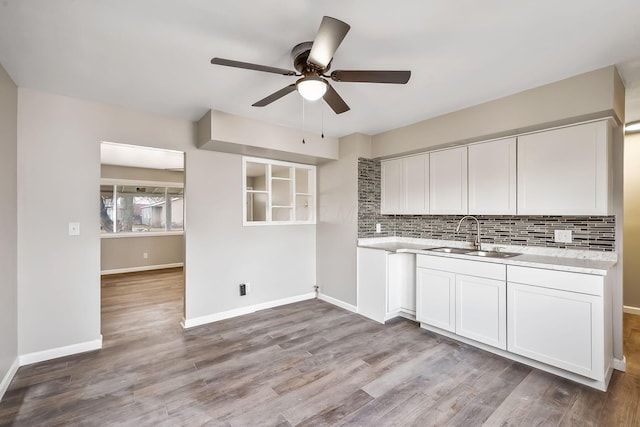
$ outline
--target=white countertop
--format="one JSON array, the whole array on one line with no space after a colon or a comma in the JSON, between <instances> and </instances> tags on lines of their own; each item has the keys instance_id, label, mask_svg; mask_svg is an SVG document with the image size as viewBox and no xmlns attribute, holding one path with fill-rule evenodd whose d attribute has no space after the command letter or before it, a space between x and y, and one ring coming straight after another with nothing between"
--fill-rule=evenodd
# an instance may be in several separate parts
<instances>
[{"instance_id":1,"label":"white countertop","mask_svg":"<svg viewBox=\"0 0 640 427\"><path fill-rule=\"evenodd\" d=\"M450 241L435 241L423 239L393 238L358 239L358 246L398 253L411 253L496 263L508 265L513 265L548 269L598 275L606 275L610 269L616 265L616 254L591 251L557 250L546 248L537 248L483 244L483 250L494 250L498 248L506 252L516 252L521 254L510 258L490 258L471 255L435 252L428 249L439 247L463 247L473 250L473 248L464 242Z\"/></svg>"}]
</instances>

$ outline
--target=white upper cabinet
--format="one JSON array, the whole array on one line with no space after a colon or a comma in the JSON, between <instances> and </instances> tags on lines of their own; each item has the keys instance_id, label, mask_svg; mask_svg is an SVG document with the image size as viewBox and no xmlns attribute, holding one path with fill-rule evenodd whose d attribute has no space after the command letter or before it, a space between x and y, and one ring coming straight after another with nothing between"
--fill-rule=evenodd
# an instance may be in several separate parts
<instances>
[{"instance_id":1,"label":"white upper cabinet","mask_svg":"<svg viewBox=\"0 0 640 427\"><path fill-rule=\"evenodd\" d=\"M429 172L430 172L429 189L430 214L467 214L467 147L465 146L430 153Z\"/></svg>"},{"instance_id":2,"label":"white upper cabinet","mask_svg":"<svg viewBox=\"0 0 640 427\"><path fill-rule=\"evenodd\" d=\"M496 215L516 215L516 138L510 138L470 145L468 149L469 214Z\"/></svg>"},{"instance_id":3,"label":"white upper cabinet","mask_svg":"<svg viewBox=\"0 0 640 427\"><path fill-rule=\"evenodd\" d=\"M399 213L401 209L402 191L402 165L403 159L391 159L393 160L381 161L381 214L394 214Z\"/></svg>"},{"instance_id":4,"label":"white upper cabinet","mask_svg":"<svg viewBox=\"0 0 640 427\"><path fill-rule=\"evenodd\" d=\"M429 214L428 186L429 174L429 154L419 155L383 161L381 163L381 176L382 180L381 195L381 214Z\"/></svg>"},{"instance_id":5,"label":"white upper cabinet","mask_svg":"<svg viewBox=\"0 0 640 427\"><path fill-rule=\"evenodd\" d=\"M521 136L518 140L518 208L517 213L523 215L605 215L609 213L610 182L609 173L609 143L610 127L608 121L600 121Z\"/></svg>"}]
</instances>

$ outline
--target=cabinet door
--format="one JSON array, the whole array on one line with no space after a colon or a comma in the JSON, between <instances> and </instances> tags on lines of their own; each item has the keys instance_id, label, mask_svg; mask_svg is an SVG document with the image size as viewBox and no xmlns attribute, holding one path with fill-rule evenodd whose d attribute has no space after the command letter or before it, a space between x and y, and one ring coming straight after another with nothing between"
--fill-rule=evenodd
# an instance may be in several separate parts
<instances>
[{"instance_id":1,"label":"cabinet door","mask_svg":"<svg viewBox=\"0 0 640 427\"><path fill-rule=\"evenodd\" d=\"M508 351L582 375L603 381L603 355L602 351L603 333L603 306L601 297L534 286L508 282L507 314L508 344Z\"/></svg>"},{"instance_id":2,"label":"cabinet door","mask_svg":"<svg viewBox=\"0 0 640 427\"><path fill-rule=\"evenodd\" d=\"M381 162L381 214L395 214L400 212L404 207L404 200L402 184L403 179L402 172L402 159L394 159Z\"/></svg>"},{"instance_id":3,"label":"cabinet door","mask_svg":"<svg viewBox=\"0 0 640 427\"><path fill-rule=\"evenodd\" d=\"M430 209L430 214L466 214L468 193L467 188L467 147L460 147L449 149L430 153L429 169L430 175L429 187Z\"/></svg>"},{"instance_id":4,"label":"cabinet door","mask_svg":"<svg viewBox=\"0 0 640 427\"><path fill-rule=\"evenodd\" d=\"M404 187L405 209L401 212L408 214L429 214L429 198L428 194L429 188L429 154L414 156L403 158L403 181Z\"/></svg>"},{"instance_id":5,"label":"cabinet door","mask_svg":"<svg viewBox=\"0 0 640 427\"><path fill-rule=\"evenodd\" d=\"M456 279L456 334L502 349L506 351L506 281L495 280L457 274Z\"/></svg>"},{"instance_id":6,"label":"cabinet door","mask_svg":"<svg viewBox=\"0 0 640 427\"><path fill-rule=\"evenodd\" d=\"M434 326L448 331L455 332L455 274L441 271L422 268L416 268L416 318L419 322Z\"/></svg>"},{"instance_id":7,"label":"cabinet door","mask_svg":"<svg viewBox=\"0 0 640 427\"><path fill-rule=\"evenodd\" d=\"M545 215L549 214L556 215L607 215L609 208L609 178L608 173L609 127L608 122L604 121L547 131L519 137L517 142L518 150L518 214Z\"/></svg>"},{"instance_id":8,"label":"cabinet door","mask_svg":"<svg viewBox=\"0 0 640 427\"><path fill-rule=\"evenodd\" d=\"M382 250L366 248L357 248L357 310L359 314L384 324L387 309L387 252Z\"/></svg>"},{"instance_id":9,"label":"cabinet door","mask_svg":"<svg viewBox=\"0 0 640 427\"><path fill-rule=\"evenodd\" d=\"M502 215L516 215L516 138L505 139L472 145L468 147L469 199L469 214Z\"/></svg>"}]
</instances>

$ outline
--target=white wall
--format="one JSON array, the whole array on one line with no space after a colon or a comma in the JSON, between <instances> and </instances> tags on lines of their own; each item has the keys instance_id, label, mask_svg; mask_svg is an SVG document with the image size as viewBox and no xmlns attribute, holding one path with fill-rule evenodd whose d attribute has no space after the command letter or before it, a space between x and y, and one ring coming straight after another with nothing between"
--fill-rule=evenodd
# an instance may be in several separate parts
<instances>
[{"instance_id":1,"label":"white wall","mask_svg":"<svg viewBox=\"0 0 640 427\"><path fill-rule=\"evenodd\" d=\"M186 174L186 210L187 214L186 253L186 280L188 288L186 298L186 320L193 319L246 306L295 296L313 292L316 272L315 225L263 226L242 227L242 179L241 156L204 150L200 150L192 156L187 155ZM250 282L251 294L239 297L238 283Z\"/></svg>"},{"instance_id":2,"label":"white wall","mask_svg":"<svg viewBox=\"0 0 640 427\"><path fill-rule=\"evenodd\" d=\"M318 169L318 214L317 237L317 279L321 294L348 304L356 305L356 249L358 233L358 157L371 157L371 137L363 134L354 134L340 139L339 144L339 160L322 164Z\"/></svg>"},{"instance_id":3,"label":"white wall","mask_svg":"<svg viewBox=\"0 0 640 427\"><path fill-rule=\"evenodd\" d=\"M17 212L16 208L17 196L16 189L17 151L17 114L18 88L0 64L0 241L0 398L1 398L12 376L12 368L18 357L17 340Z\"/></svg>"},{"instance_id":4,"label":"white wall","mask_svg":"<svg viewBox=\"0 0 640 427\"><path fill-rule=\"evenodd\" d=\"M242 228L241 156L196 149L194 124L186 120L163 117L20 88L18 122L18 247L19 355L100 339L100 273L98 195L100 176L99 141L107 141L184 151L186 155L185 189L186 209L185 263L186 267L186 318L190 319L240 307L311 292L315 279L315 226ZM252 281L252 294L241 298L237 295L240 281ZM69 221L81 222L81 236L73 237L66 235Z\"/></svg>"}]
</instances>

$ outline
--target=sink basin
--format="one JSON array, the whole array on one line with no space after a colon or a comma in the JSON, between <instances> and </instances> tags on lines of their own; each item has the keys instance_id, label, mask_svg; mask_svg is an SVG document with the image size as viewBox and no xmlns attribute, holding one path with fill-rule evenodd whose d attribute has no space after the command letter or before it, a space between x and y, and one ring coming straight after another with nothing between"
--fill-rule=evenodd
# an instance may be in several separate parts
<instances>
[{"instance_id":1,"label":"sink basin","mask_svg":"<svg viewBox=\"0 0 640 427\"><path fill-rule=\"evenodd\" d=\"M470 252L465 252L466 255L470 255L475 256L493 258L508 258L520 255L519 253L500 252L490 251L468 251Z\"/></svg>"},{"instance_id":2,"label":"sink basin","mask_svg":"<svg viewBox=\"0 0 640 427\"><path fill-rule=\"evenodd\" d=\"M428 250L436 252L448 253L461 254L466 254L470 252L470 249L462 248L443 247L440 247L436 248L430 248L426 250Z\"/></svg>"}]
</instances>

